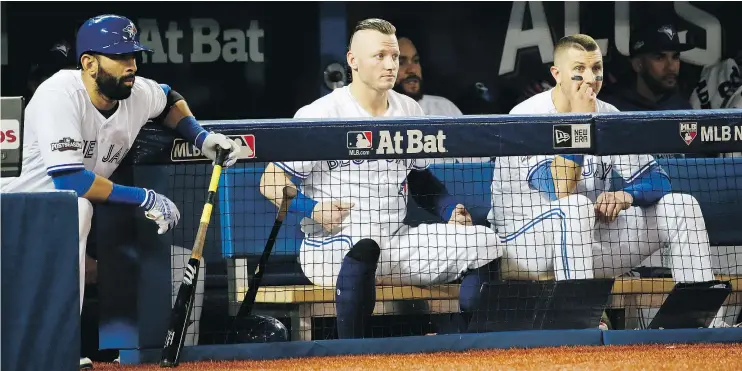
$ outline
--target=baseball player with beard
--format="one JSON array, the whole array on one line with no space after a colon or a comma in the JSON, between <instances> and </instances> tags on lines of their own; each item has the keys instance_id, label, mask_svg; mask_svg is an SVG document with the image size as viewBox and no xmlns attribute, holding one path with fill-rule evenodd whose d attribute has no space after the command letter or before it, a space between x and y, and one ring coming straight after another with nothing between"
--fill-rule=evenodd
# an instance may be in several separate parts
<instances>
[{"instance_id":1,"label":"baseball player with beard","mask_svg":"<svg viewBox=\"0 0 742 371\"><path fill-rule=\"evenodd\" d=\"M709 241L700 207L693 196L671 192L671 184L666 174L649 155L594 156L590 155L550 155L546 156L505 157L497 158L492 186L493 199L490 221L505 242L501 270L504 279L545 279L568 280L615 277L628 271L666 244L670 245L672 274L676 282L705 282L714 280L709 253ZM512 109L511 114L545 114L602 112L618 112L616 108L598 99L603 73L602 54L596 42L588 35L573 35L562 38L555 47L552 74L557 83L555 88L535 95ZM624 184L612 184L612 173L618 173Z\"/></svg>"},{"instance_id":2,"label":"baseball player with beard","mask_svg":"<svg viewBox=\"0 0 742 371\"><path fill-rule=\"evenodd\" d=\"M282 187L292 186L291 176L303 179L301 191L289 207L290 212L303 215L302 228L306 235L301 246L300 258L303 272L315 285L336 287L338 334L340 338L364 337L364 319L372 314L375 302L375 284L424 286L454 281L464 273L486 266L500 256L499 240L493 231L485 227L471 225L471 218L465 208L442 189L433 191L416 191L420 194L437 194L433 209L446 224L423 224L414 228L403 224L406 213L407 185L414 196L418 184L431 184L432 176L424 181L414 180L426 173L424 160L380 160L277 162L268 165L261 179L261 191L271 202L280 203ZM397 77L400 52L393 25L381 19L369 19L358 23L351 38L347 61L352 70L352 83L331 93L300 109L295 118L360 118L425 116L420 107L413 99L392 90ZM476 293L462 289L462 310ZM478 275L467 275L474 281Z\"/></svg>"},{"instance_id":3,"label":"baseball player with beard","mask_svg":"<svg viewBox=\"0 0 742 371\"><path fill-rule=\"evenodd\" d=\"M149 50L140 44L137 28L129 19L115 15L102 15L87 20L78 31L76 45L79 70L61 70L39 85L25 111L24 145L21 175L16 178L3 179L2 192L45 192L57 190L73 191L78 195L80 276L80 298L82 307L84 284L86 245L93 214L92 202L106 202L121 203L139 207L158 227L158 233L163 234L177 225L180 215L177 206L165 196L150 189L115 184L108 180L129 151L140 130L149 119L163 118L164 125L175 130L202 150L205 156L214 160L218 147L230 151L225 167L235 163L240 147L222 134L209 133L199 125L182 97L168 86L142 77L137 77L136 53ZM187 261L190 254L181 248L175 248L173 254ZM192 318L197 321L201 305L197 303ZM203 283L198 290L196 301L203 300ZM93 365L81 360L81 368ZM174 266L185 266L177 261Z\"/></svg>"}]
</instances>

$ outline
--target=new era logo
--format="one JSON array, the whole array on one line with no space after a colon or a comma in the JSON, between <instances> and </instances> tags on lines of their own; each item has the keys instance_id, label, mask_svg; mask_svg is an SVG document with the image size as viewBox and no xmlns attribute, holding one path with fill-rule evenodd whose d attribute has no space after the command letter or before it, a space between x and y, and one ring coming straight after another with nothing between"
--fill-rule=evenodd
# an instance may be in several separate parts
<instances>
[{"instance_id":1,"label":"new era logo","mask_svg":"<svg viewBox=\"0 0 742 371\"><path fill-rule=\"evenodd\" d=\"M591 148L591 141L590 124L572 124L570 125L553 125L553 148Z\"/></svg>"},{"instance_id":2,"label":"new era logo","mask_svg":"<svg viewBox=\"0 0 742 371\"><path fill-rule=\"evenodd\" d=\"M352 131L347 133L347 149L368 149L372 148L372 143L373 143L371 131Z\"/></svg>"},{"instance_id":3,"label":"new era logo","mask_svg":"<svg viewBox=\"0 0 742 371\"><path fill-rule=\"evenodd\" d=\"M556 130L555 133L555 139L557 144L565 142L570 140L570 138L571 138L569 134L565 132L560 130Z\"/></svg>"},{"instance_id":4,"label":"new era logo","mask_svg":"<svg viewBox=\"0 0 742 371\"><path fill-rule=\"evenodd\" d=\"M571 125L555 125L553 132L553 143L555 148L567 148L571 147Z\"/></svg>"}]
</instances>

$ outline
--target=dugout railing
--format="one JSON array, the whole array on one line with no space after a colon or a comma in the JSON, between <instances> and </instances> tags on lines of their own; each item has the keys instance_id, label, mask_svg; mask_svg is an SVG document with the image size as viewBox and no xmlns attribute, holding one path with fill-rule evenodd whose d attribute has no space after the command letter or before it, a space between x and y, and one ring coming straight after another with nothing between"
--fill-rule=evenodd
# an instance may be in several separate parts
<instances>
[{"instance_id":1,"label":"dugout railing","mask_svg":"<svg viewBox=\"0 0 742 371\"><path fill-rule=\"evenodd\" d=\"M742 159L722 158L717 155L742 151L742 110L602 114L598 115L522 116L492 116L453 118L421 118L397 120L285 120L205 122L209 128L232 136L253 151L227 172L219 194L218 235L206 249L219 249L223 258L229 260L229 297L235 307L245 289L247 273L262 249L276 210L256 190L263 165L272 161L419 158L472 158L580 153L600 155L641 154L682 154L704 158L685 158L657 159L669 174L675 188L697 198L703 211L719 278L732 281L733 292L725 302L731 305L740 304L739 280L740 252L733 247L742 245L741 223L737 212L742 204ZM293 341L333 337L316 326L330 326L334 311L333 288L311 286L297 269L296 250L301 234L297 219L285 221L274 251L274 266L268 268L269 276L258 294L256 311L287 319ZM178 170L208 162L191 147L167 133L150 127L140 137L138 151L129 157L134 165L170 164L171 190L177 193L188 187L187 202L198 205L198 180L192 180L193 172ZM428 287L378 287L376 313L387 315L453 313L458 310L458 286L453 283ZM490 162L433 165L431 169L448 188L478 210L472 215L481 219L489 204L489 185L493 168ZM657 308L675 284L661 270L641 277L619 277L612 285L612 295L605 308ZM403 137L415 130L432 141L427 152L408 153L405 140L399 148L388 146L386 151L377 151L380 132L387 131L392 139L398 131ZM374 135L372 152L359 154L350 152L346 143L349 132L371 131ZM186 223L174 231L187 247L195 230ZM579 142L557 143L556 130L583 135ZM443 135L445 153L441 149L438 141ZM184 178L189 185L175 184ZM326 316L330 321L317 321ZM719 269L720 262L727 270Z\"/></svg>"}]
</instances>

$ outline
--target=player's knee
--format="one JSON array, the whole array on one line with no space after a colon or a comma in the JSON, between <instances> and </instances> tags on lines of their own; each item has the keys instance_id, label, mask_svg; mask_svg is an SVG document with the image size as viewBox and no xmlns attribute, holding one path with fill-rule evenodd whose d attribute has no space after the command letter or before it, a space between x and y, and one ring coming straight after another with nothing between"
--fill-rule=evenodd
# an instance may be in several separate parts
<instances>
[{"instance_id":1,"label":"player's knee","mask_svg":"<svg viewBox=\"0 0 742 371\"><path fill-rule=\"evenodd\" d=\"M364 263L373 264L377 264L380 254L380 248L377 242L371 239L362 239L355 244L346 255L347 256L357 261Z\"/></svg>"},{"instance_id":2,"label":"player's knee","mask_svg":"<svg viewBox=\"0 0 742 371\"><path fill-rule=\"evenodd\" d=\"M699 205L697 199L693 196L689 194L679 193L668 193L659 200L666 205L685 206L695 207Z\"/></svg>"},{"instance_id":3,"label":"player's knee","mask_svg":"<svg viewBox=\"0 0 742 371\"><path fill-rule=\"evenodd\" d=\"M661 198L658 204L658 206L662 208L663 212L669 216L681 216L702 217L702 214L699 203L695 197L689 194L677 193L669 193Z\"/></svg>"},{"instance_id":4,"label":"player's knee","mask_svg":"<svg viewBox=\"0 0 742 371\"><path fill-rule=\"evenodd\" d=\"M595 219L595 211L593 202L587 197L583 195L570 195L563 200L562 209L566 211L565 216L566 218L574 220L579 220L581 229L589 229Z\"/></svg>"}]
</instances>

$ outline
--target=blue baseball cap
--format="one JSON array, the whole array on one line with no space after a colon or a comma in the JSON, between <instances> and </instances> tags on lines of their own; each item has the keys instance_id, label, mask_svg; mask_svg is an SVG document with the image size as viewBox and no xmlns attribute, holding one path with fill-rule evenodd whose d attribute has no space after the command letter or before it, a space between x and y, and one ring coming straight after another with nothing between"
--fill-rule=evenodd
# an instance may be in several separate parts
<instances>
[{"instance_id":1,"label":"blue baseball cap","mask_svg":"<svg viewBox=\"0 0 742 371\"><path fill-rule=\"evenodd\" d=\"M125 17L116 15L101 15L89 19L82 25L78 31L76 41L77 62L79 65L82 54L92 52L103 54L113 55L147 51L150 52L154 51L140 44L140 36L137 28L132 21Z\"/></svg>"}]
</instances>

